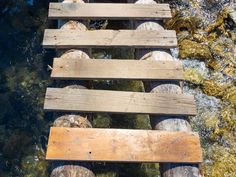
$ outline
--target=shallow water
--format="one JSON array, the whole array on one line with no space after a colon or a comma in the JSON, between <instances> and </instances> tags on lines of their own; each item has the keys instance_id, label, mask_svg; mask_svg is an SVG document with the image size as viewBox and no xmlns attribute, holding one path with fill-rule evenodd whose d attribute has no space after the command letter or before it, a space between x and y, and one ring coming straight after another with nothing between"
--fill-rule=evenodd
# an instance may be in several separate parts
<instances>
[{"instance_id":1,"label":"shallow water","mask_svg":"<svg viewBox=\"0 0 236 177\"><path fill-rule=\"evenodd\" d=\"M54 52L49 50L43 50L41 45L43 29L57 25L53 22L48 22L46 18L49 0L44 1L34 0L1 0L0 7L0 112L0 177L16 176L25 176L40 177L49 176L52 167L44 161L45 152L49 128L54 119L51 113L44 113L42 107L45 90L46 86L52 86L56 84L49 80L49 74L48 65L51 65ZM182 57L187 81L184 86L184 92L194 94L197 105L198 115L191 118L193 129L199 132L204 150L204 162L203 171L206 176L220 177L227 176L234 177L236 168L236 132L236 115L235 110L236 102L235 75L236 61L234 52L235 48L235 25L227 15L227 11L219 16L219 12L223 12L226 7L233 7L232 2L226 0L216 1L207 0L203 1L171 0L172 8L179 10L172 14L177 14L173 21L166 22L166 27L178 31L179 42L183 46L172 50L173 56L177 58ZM141 177L156 177L158 173L158 164L109 164L97 163L92 165L98 176L111 176L127 177L134 176ZM146 116L128 116L99 114L94 117L93 123L94 127L104 127L150 129L149 121ZM142 86L140 82L115 81L109 82L94 82L94 87L101 89L124 90L143 91ZM107 50L94 50L93 57L100 58L133 58L132 50L111 49ZM113 22L108 22L107 28L128 28L128 22L119 22L119 27ZM204 52L193 51L187 48L186 43L201 48ZM99 28L103 25L103 21L90 24L92 28ZM209 25L215 22L215 25Z\"/></svg>"}]
</instances>

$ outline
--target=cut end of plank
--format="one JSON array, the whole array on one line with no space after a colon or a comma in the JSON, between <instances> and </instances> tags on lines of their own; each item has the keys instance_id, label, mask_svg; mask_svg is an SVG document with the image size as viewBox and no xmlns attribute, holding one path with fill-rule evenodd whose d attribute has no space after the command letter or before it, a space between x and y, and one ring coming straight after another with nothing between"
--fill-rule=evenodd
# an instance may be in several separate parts
<instances>
[{"instance_id":1,"label":"cut end of plank","mask_svg":"<svg viewBox=\"0 0 236 177\"><path fill-rule=\"evenodd\" d=\"M202 163L202 152L198 135L192 133L180 132L154 131L148 130L137 130L115 129L101 129L59 128L51 128L46 159L49 160L65 160L88 161L118 162L159 162L182 163Z\"/></svg>"}]
</instances>

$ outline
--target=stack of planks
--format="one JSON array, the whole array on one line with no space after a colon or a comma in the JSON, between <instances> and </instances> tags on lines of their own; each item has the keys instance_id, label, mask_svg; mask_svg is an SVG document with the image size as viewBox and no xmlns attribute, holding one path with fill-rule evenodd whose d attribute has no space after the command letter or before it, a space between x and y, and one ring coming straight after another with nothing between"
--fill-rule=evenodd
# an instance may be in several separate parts
<instances>
[{"instance_id":1,"label":"stack of planks","mask_svg":"<svg viewBox=\"0 0 236 177\"><path fill-rule=\"evenodd\" d=\"M150 162L189 163L198 164L202 162L202 153L198 133L147 130L103 129L67 128L51 127L46 159L51 160L100 161L104 162L108 161L121 162ZM98 112L117 113L149 114L154 115L177 116L185 116L196 115L196 108L193 96L184 94L148 93L116 91L102 90L95 90L52 88L47 88L44 107L48 111L92 113ZM178 61L164 61L142 60L117 60L74 58L65 59L63 58L54 58L51 78L59 80L113 80L117 79L151 81L184 81L182 64ZM156 31L152 30L145 31L141 30L84 30L80 31L71 29L46 29L44 34L43 45L46 48L61 49L76 49L118 47L126 47L140 49L155 49L159 48L164 49L169 49L177 46L177 40L175 31L169 30ZM171 18L171 12L168 4L144 4L76 3L50 3L49 14L49 19L65 20L65 19L88 20L92 19L129 20L159 20Z\"/></svg>"}]
</instances>

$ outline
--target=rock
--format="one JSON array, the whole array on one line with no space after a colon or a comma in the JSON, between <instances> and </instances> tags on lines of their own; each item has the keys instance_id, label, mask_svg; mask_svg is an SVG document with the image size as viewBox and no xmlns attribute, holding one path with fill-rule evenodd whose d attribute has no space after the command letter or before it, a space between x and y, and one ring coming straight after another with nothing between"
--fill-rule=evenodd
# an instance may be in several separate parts
<instances>
[{"instance_id":1,"label":"rock","mask_svg":"<svg viewBox=\"0 0 236 177\"><path fill-rule=\"evenodd\" d=\"M43 150L37 147L36 146L35 152L31 155L24 156L22 160L21 161L21 169L24 176L25 177L34 177L38 176L43 177L48 177L48 173L47 168L48 170L48 165L45 159L45 154Z\"/></svg>"},{"instance_id":2,"label":"rock","mask_svg":"<svg viewBox=\"0 0 236 177\"><path fill-rule=\"evenodd\" d=\"M192 16L191 12L187 10L183 10L179 11L176 11L172 19L166 21L165 26L167 29L171 29L176 31L178 33L182 31L187 31L192 34L193 34L201 22L200 23L200 19L195 16Z\"/></svg>"},{"instance_id":3,"label":"rock","mask_svg":"<svg viewBox=\"0 0 236 177\"><path fill-rule=\"evenodd\" d=\"M229 12L229 17L231 18L235 25L236 25L236 11L235 10L231 10L233 11Z\"/></svg>"},{"instance_id":4,"label":"rock","mask_svg":"<svg viewBox=\"0 0 236 177\"><path fill-rule=\"evenodd\" d=\"M204 76L202 76L200 72L199 73L196 69L188 68L184 70L184 76L186 80L192 83L197 84L201 84L204 80Z\"/></svg>"},{"instance_id":5,"label":"rock","mask_svg":"<svg viewBox=\"0 0 236 177\"><path fill-rule=\"evenodd\" d=\"M4 145L3 148L3 154L5 157L12 158L16 158L17 155L21 155L21 153L26 151L26 150L32 142L32 137L25 132L19 130L15 130Z\"/></svg>"},{"instance_id":6,"label":"rock","mask_svg":"<svg viewBox=\"0 0 236 177\"><path fill-rule=\"evenodd\" d=\"M205 82L204 80L203 87L203 92L208 95L211 96L219 97L223 97L227 88L228 88L228 85L221 84L214 82L216 81L210 80L206 80Z\"/></svg>"},{"instance_id":7,"label":"rock","mask_svg":"<svg viewBox=\"0 0 236 177\"><path fill-rule=\"evenodd\" d=\"M180 52L179 53L179 57L182 59L190 58L205 59L203 60L211 59L212 57L211 52L208 46L194 41L188 40L184 40L180 42L179 43L179 48Z\"/></svg>"}]
</instances>

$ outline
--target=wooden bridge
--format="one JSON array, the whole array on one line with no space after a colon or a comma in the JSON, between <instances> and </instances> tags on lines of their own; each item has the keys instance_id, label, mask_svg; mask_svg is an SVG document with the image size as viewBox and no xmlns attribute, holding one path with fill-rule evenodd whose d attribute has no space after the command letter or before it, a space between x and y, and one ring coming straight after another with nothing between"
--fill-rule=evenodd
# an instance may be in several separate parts
<instances>
[{"instance_id":1,"label":"wooden bridge","mask_svg":"<svg viewBox=\"0 0 236 177\"><path fill-rule=\"evenodd\" d=\"M137 29L125 30L77 30L72 28L50 29L45 30L43 42L44 47L65 51L65 49L77 49L84 54L76 57L60 57L54 59L51 77L58 80L114 80L118 79L129 80L141 80L155 86L150 89L152 89L158 85L163 87L158 91L153 91L149 93L117 91L84 89L77 88L47 88L44 107L48 111L92 113L100 112L115 113L149 114L153 120L161 119L163 122L167 119L173 122L180 121L186 121L186 116L196 115L196 108L193 95L189 95L183 94L178 84L184 80L182 64L177 60L173 60L166 51L171 48L177 47L177 40L175 31L169 30L149 29L148 25L141 30ZM127 162L158 162L168 164L181 164L183 174L172 169L172 173L180 174L181 177L196 176L196 174L186 172L197 168L198 164L202 162L202 155L198 133L189 132L187 128L181 131L178 124L173 123L177 127L172 130L161 129L159 130L138 130L83 128L57 127L51 128L46 159L50 160L77 161ZM64 20L81 20L81 22L93 19L130 20L139 25L147 21L156 21L171 18L171 12L168 4L140 4L80 3L50 3L49 14L49 19ZM136 48L136 57L144 56L140 53L151 53L151 55L145 55L144 59L140 60L96 59L88 59L86 53L82 52L83 49L100 48L107 48L109 47ZM172 91L162 91L166 87L171 87ZM160 59L156 60L155 52L159 52L158 55ZM184 164L190 164L186 168ZM173 174L166 176L176 176ZM156 129L154 124L153 129Z\"/></svg>"}]
</instances>

